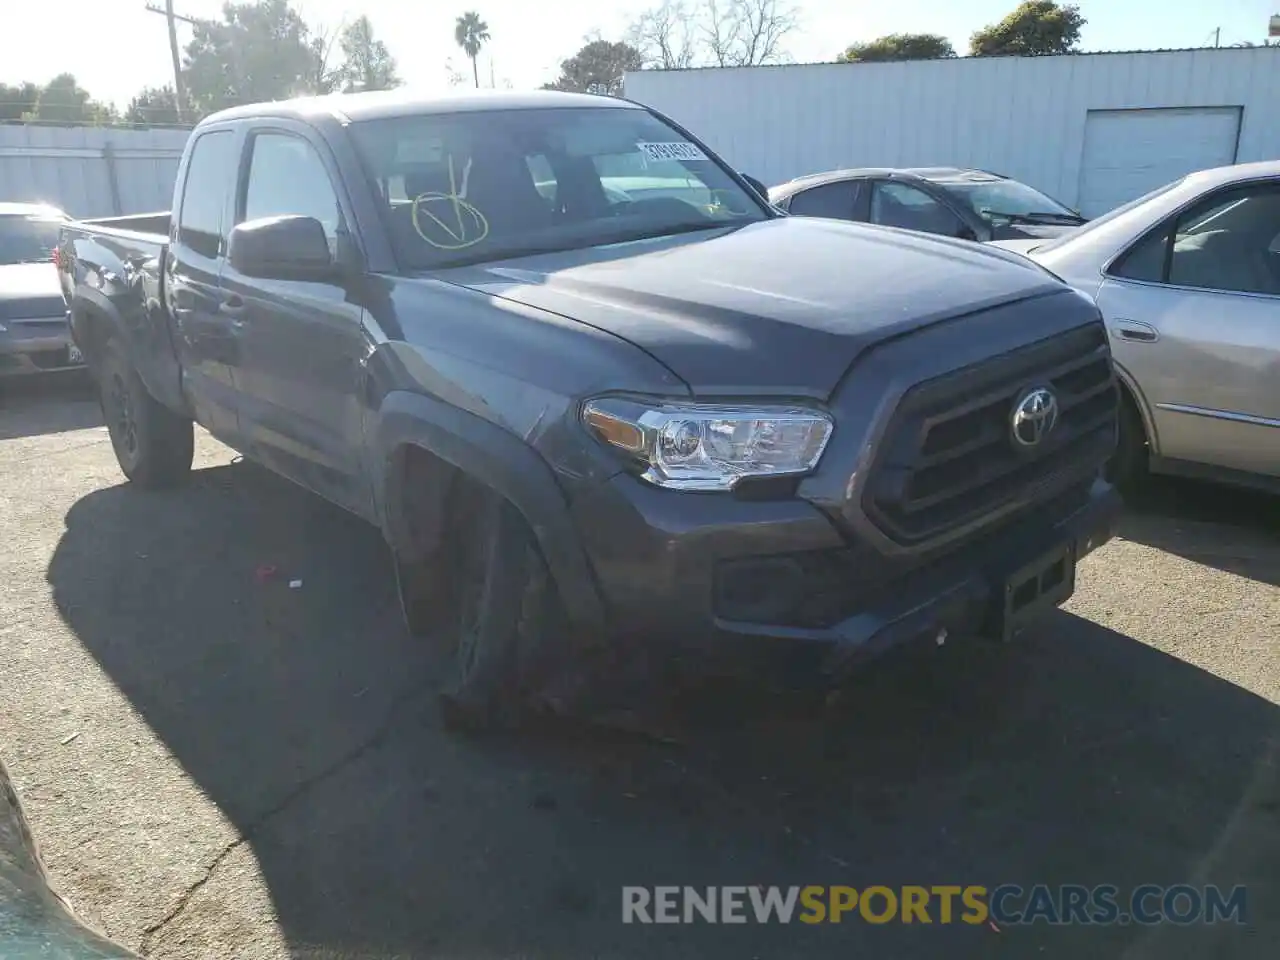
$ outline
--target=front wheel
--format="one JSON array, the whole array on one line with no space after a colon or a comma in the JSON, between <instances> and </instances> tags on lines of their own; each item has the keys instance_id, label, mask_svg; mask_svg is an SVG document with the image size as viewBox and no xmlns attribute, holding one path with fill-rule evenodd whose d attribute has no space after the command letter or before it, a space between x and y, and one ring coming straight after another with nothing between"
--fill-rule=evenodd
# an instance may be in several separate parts
<instances>
[{"instance_id":1,"label":"front wheel","mask_svg":"<svg viewBox=\"0 0 1280 960\"><path fill-rule=\"evenodd\" d=\"M129 480L143 487L153 489L176 486L189 476L194 454L194 430L192 421L171 411L153 398L119 347L109 341L104 350L98 374L99 399L115 455L122 471Z\"/></svg>"},{"instance_id":2,"label":"front wheel","mask_svg":"<svg viewBox=\"0 0 1280 960\"><path fill-rule=\"evenodd\" d=\"M539 676L552 665L555 649L565 641L567 624L560 596L528 523L514 505L489 489L480 487L452 526L447 561L455 566L449 579L454 587L451 660L440 702L442 718L451 729L478 730L507 727L516 724L535 695Z\"/></svg>"},{"instance_id":3,"label":"front wheel","mask_svg":"<svg viewBox=\"0 0 1280 960\"><path fill-rule=\"evenodd\" d=\"M1147 475L1149 460L1149 447L1143 422L1135 403L1127 394L1122 394L1119 412L1119 434L1117 447L1106 468L1106 478L1124 494L1131 493L1138 489Z\"/></svg>"}]
</instances>

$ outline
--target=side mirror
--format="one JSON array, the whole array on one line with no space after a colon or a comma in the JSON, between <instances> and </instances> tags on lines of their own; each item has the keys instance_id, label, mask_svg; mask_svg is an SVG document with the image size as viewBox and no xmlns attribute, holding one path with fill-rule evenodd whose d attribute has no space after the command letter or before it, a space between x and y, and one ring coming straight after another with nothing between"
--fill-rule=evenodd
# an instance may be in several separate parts
<instances>
[{"instance_id":1,"label":"side mirror","mask_svg":"<svg viewBox=\"0 0 1280 960\"><path fill-rule=\"evenodd\" d=\"M288 215L257 219L237 225L230 234L228 249L228 264L245 276L280 280L321 281L333 278L337 270L323 226L314 217Z\"/></svg>"},{"instance_id":2,"label":"side mirror","mask_svg":"<svg viewBox=\"0 0 1280 960\"><path fill-rule=\"evenodd\" d=\"M760 196L765 202L769 202L768 188L759 180L745 173L740 173L740 175Z\"/></svg>"}]
</instances>

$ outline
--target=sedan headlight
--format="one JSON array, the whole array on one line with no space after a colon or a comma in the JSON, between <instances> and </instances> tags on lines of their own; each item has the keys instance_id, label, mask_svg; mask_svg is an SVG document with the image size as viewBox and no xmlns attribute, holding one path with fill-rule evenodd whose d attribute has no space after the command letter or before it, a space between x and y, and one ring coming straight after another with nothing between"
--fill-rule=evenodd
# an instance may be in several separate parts
<instances>
[{"instance_id":1,"label":"sedan headlight","mask_svg":"<svg viewBox=\"0 0 1280 960\"><path fill-rule=\"evenodd\" d=\"M642 469L642 477L658 486L688 490L730 490L743 478L801 475L816 467L834 427L831 418L819 410L788 406L699 404L676 401L651 403L611 397L587 401L582 410L582 421L598 438L633 459Z\"/></svg>"}]
</instances>

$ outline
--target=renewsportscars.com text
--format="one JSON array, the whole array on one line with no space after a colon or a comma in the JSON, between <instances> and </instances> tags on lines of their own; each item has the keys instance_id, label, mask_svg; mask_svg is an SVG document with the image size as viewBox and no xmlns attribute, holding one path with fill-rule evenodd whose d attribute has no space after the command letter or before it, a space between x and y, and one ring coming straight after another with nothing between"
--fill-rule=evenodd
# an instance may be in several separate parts
<instances>
[{"instance_id":1,"label":"renewsportscars.com text","mask_svg":"<svg viewBox=\"0 0 1280 960\"><path fill-rule=\"evenodd\" d=\"M1226 892L1215 886L1142 884L1123 894L1115 885L1037 885L1027 888L1007 883L993 888L978 885L870 886L860 889L849 886L723 886L719 887L631 886L622 887L622 919L624 923L683 923L760 924L796 922L814 924L850 922L924 924L981 924L1016 925L1040 922L1056 925L1247 923L1247 889L1239 885Z\"/></svg>"}]
</instances>

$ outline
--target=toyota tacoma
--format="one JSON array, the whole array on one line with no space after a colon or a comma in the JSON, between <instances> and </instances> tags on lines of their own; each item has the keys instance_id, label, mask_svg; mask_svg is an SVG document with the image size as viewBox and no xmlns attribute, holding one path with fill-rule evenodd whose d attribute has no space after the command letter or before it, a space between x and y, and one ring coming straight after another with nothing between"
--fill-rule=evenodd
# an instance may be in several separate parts
<instances>
[{"instance_id":1,"label":"toyota tacoma","mask_svg":"<svg viewBox=\"0 0 1280 960\"><path fill-rule=\"evenodd\" d=\"M653 111L622 99L552 92L458 95L429 100L394 91L233 107L195 127L178 170L171 213L64 227L57 263L75 340L95 376L113 448L124 474L141 488L179 484L192 467L194 422L248 458L378 525L391 547L405 619L415 635L447 639L452 673L441 699L450 720L480 725L504 721L532 701L559 703L556 679L627 647L675 649L762 672L798 664L836 682L874 654L916 638L1011 634L1073 593L1077 561L1109 538L1119 499L1100 473L1116 443L1117 392L1106 334L1094 304L1040 267L1006 251L891 228L788 216L684 128Z\"/></svg>"}]
</instances>

